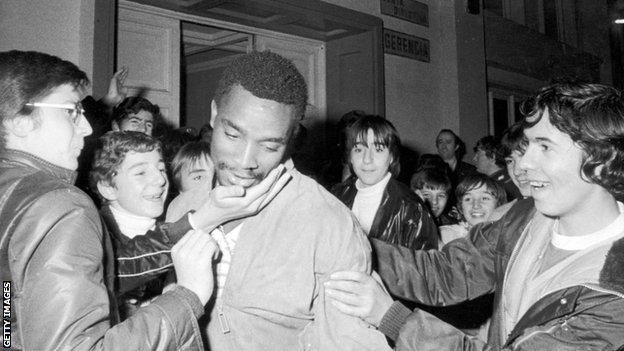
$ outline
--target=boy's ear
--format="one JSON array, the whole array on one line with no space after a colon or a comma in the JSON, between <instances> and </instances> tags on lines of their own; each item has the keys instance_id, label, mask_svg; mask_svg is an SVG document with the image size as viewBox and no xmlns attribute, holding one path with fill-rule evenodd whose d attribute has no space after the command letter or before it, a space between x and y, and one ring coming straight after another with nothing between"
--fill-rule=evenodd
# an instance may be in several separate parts
<instances>
[{"instance_id":1,"label":"boy's ear","mask_svg":"<svg viewBox=\"0 0 624 351\"><path fill-rule=\"evenodd\" d=\"M214 130L214 125L215 119L217 115L217 106L215 101L214 98L211 102L211 112L210 125Z\"/></svg>"},{"instance_id":2,"label":"boy's ear","mask_svg":"<svg viewBox=\"0 0 624 351\"><path fill-rule=\"evenodd\" d=\"M112 131L116 132L120 131L120 127L118 123L116 121L112 121L111 124Z\"/></svg>"},{"instance_id":3,"label":"boy's ear","mask_svg":"<svg viewBox=\"0 0 624 351\"><path fill-rule=\"evenodd\" d=\"M108 182L102 181L98 181L97 184L97 188L100 195L108 201L113 201L117 200L117 192L114 186L110 185Z\"/></svg>"}]
</instances>

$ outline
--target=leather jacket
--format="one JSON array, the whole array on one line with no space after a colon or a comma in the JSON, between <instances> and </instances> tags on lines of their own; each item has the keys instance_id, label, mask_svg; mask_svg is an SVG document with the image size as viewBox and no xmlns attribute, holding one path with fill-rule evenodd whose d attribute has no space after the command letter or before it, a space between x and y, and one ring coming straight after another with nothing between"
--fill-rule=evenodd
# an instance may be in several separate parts
<instances>
[{"instance_id":1,"label":"leather jacket","mask_svg":"<svg viewBox=\"0 0 624 351\"><path fill-rule=\"evenodd\" d=\"M109 206L105 204L100 211L104 226L112 241L115 259L116 297L119 304L121 319L125 319L134 313L143 302L148 301L162 293L168 273L173 270L173 264L170 252L171 248L192 228L186 215L181 217L177 222L169 223L156 223L154 230L148 230L144 235L140 235L130 238L122 234Z\"/></svg>"},{"instance_id":2,"label":"leather jacket","mask_svg":"<svg viewBox=\"0 0 624 351\"><path fill-rule=\"evenodd\" d=\"M197 320L203 313L203 307L195 294L183 287L178 287L160 296L148 306L140 309L132 319L113 326L117 321L114 287L114 265L111 239L102 230L101 220L91 200L81 191L72 185L76 173L54 165L27 153L6 149L0 156L0 275L3 281L11 282L11 350L42 350L61 349L84 350L119 350L123 349L164 350L176 349L203 350Z\"/></svg>"},{"instance_id":3,"label":"leather jacket","mask_svg":"<svg viewBox=\"0 0 624 351\"><path fill-rule=\"evenodd\" d=\"M433 218L419 197L406 186L391 177L382 196L380 204L373 221L368 237L382 240L389 243L396 244L412 249L437 249L439 237L438 229ZM357 177L352 177L334 187L331 192L348 207L352 208L357 191L355 184Z\"/></svg>"},{"instance_id":4,"label":"leather jacket","mask_svg":"<svg viewBox=\"0 0 624 351\"><path fill-rule=\"evenodd\" d=\"M475 226L467 238L460 238L448 244L440 251L411 251L376 240L372 241L380 261L379 271L390 292L405 299L419 301L427 305L451 305L495 291L494 312L490 325L487 344L477 338L467 335L420 309L408 314L395 303L385 318L403 319L398 323L394 322L394 326L401 326L396 340L397 350L424 350L428 349L453 350L573 350L589 348L603 350L615 350L624 345L624 264L624 238L613 242L600 273L600 284L580 284L557 290L539 299L522 316L505 339L501 339L503 282L509 261L516 244L524 229L532 219L536 211L532 199L519 201L500 221ZM393 325L393 321L385 320L380 330ZM391 329L386 335L395 335ZM426 333L421 329L426 325Z\"/></svg>"}]
</instances>

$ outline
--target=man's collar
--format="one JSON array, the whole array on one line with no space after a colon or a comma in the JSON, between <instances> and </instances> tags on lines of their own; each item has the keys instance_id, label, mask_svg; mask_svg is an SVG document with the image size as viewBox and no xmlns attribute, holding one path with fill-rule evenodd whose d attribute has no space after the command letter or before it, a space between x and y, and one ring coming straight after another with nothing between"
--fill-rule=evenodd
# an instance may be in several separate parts
<instances>
[{"instance_id":1,"label":"man's collar","mask_svg":"<svg viewBox=\"0 0 624 351\"><path fill-rule=\"evenodd\" d=\"M76 179L77 173L76 171L61 167L53 164L41 158L29 153L20 150L10 149L5 149L0 157L11 161L18 162L37 169L49 174L69 184L74 184Z\"/></svg>"}]
</instances>

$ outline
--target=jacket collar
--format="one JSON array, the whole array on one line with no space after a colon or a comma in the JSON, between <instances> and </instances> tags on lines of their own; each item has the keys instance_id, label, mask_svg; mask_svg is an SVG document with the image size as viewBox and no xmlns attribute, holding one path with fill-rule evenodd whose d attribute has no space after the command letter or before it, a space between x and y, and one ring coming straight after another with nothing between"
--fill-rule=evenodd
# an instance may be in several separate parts
<instances>
[{"instance_id":1,"label":"jacket collar","mask_svg":"<svg viewBox=\"0 0 624 351\"><path fill-rule=\"evenodd\" d=\"M610 299L621 299L624 294L624 267L624 237L614 242L608 253L603 267L600 273L599 286L594 287L587 285L578 285L553 292L542 298L537 302L527 311L516 325L510 335L505 345L509 345L524 332L527 328L538 325L542 325L552 320L576 313L577 309L583 311L597 305L599 305ZM611 297L596 298L594 296L609 294ZM587 302L579 303L578 301L583 298Z\"/></svg>"},{"instance_id":2,"label":"jacket collar","mask_svg":"<svg viewBox=\"0 0 624 351\"><path fill-rule=\"evenodd\" d=\"M11 149L5 149L0 158L12 162L19 163L46 173L64 182L72 185L75 183L77 172L72 170L55 165L34 155L23 151Z\"/></svg>"}]
</instances>

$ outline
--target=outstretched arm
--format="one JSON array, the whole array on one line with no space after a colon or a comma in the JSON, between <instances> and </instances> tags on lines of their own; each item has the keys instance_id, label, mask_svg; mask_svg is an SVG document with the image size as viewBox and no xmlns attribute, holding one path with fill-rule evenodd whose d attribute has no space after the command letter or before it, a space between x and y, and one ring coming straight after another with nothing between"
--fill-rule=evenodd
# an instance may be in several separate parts
<instances>
[{"instance_id":1,"label":"outstretched arm","mask_svg":"<svg viewBox=\"0 0 624 351\"><path fill-rule=\"evenodd\" d=\"M326 293L337 308L344 313L360 318L378 328L382 333L395 342L396 350L409 350L413 351L425 349L464 350L464 349L477 350L482 349L485 343L477 338L470 336L430 314L417 309L412 312L399 302L393 302L391 298L380 283L375 280L371 275L349 271L344 271L331 274L331 280L325 283Z\"/></svg>"}]
</instances>

